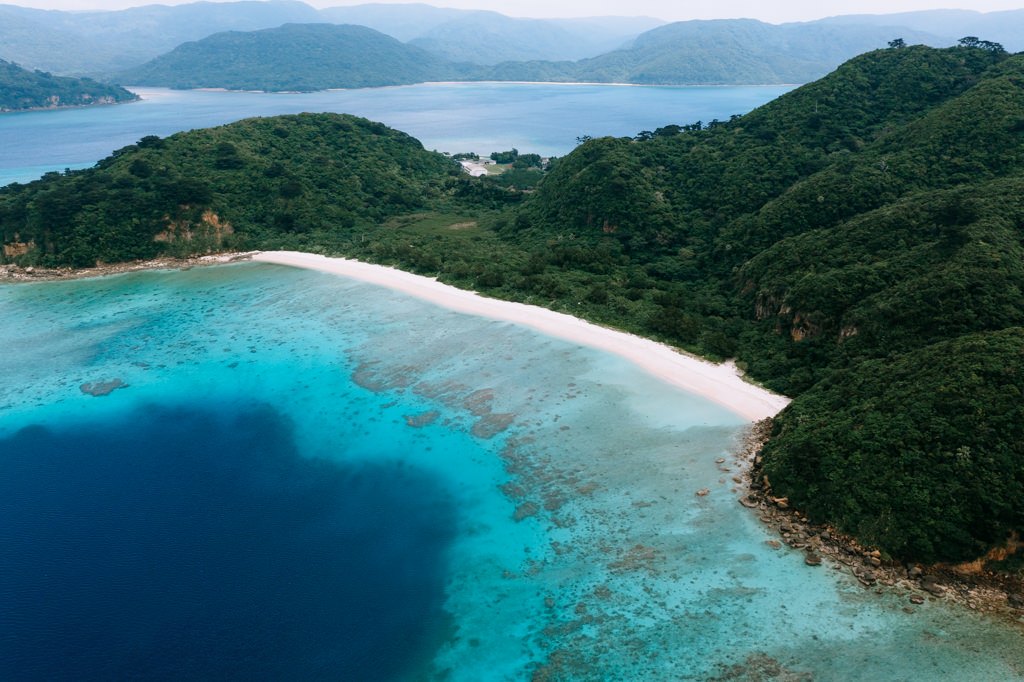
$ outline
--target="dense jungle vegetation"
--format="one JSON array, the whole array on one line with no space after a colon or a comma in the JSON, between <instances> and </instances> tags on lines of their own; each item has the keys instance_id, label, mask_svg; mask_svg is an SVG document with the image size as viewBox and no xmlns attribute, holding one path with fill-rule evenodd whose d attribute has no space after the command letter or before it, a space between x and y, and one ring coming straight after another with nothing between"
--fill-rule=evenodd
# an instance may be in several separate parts
<instances>
[{"instance_id":1,"label":"dense jungle vegetation","mask_svg":"<svg viewBox=\"0 0 1024 682\"><path fill-rule=\"evenodd\" d=\"M896 556L925 561L974 559L1024 529L1024 172L1024 57L976 39L945 50L900 45L867 54L743 117L642 131L634 139L590 139L548 168L475 180L460 172L456 163L383 126L351 117L325 114L249 120L219 128L143 140L98 163L97 167L0 189L0 233L7 257L25 265L75 265L232 248L288 248L351 256L397 266L499 297L541 305L656 338L713 358L735 357L753 378L796 399L779 417L763 458L774 490L800 509Z\"/></svg>"},{"instance_id":2,"label":"dense jungle vegetation","mask_svg":"<svg viewBox=\"0 0 1024 682\"><path fill-rule=\"evenodd\" d=\"M30 71L10 62L0 59L0 112L44 108L53 108L65 106L78 106L132 101L138 99L136 95L120 87L103 84L87 78L62 77L39 71Z\"/></svg>"}]
</instances>

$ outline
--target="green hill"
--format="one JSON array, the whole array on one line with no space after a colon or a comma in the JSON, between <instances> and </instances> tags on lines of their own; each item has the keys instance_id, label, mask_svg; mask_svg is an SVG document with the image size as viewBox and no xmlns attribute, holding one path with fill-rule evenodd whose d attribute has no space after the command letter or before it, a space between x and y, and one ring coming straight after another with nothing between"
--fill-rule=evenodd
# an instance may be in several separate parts
<instances>
[{"instance_id":1,"label":"green hill","mask_svg":"<svg viewBox=\"0 0 1024 682\"><path fill-rule=\"evenodd\" d=\"M905 47L870 52L744 116L725 122L681 122L631 137L588 140L542 175L526 168L498 178L472 179L405 136L364 121L324 115L260 120L153 140L120 151L94 169L0 189L0 233L8 257L27 265L83 264L232 246L318 250L392 264L495 296L542 305L661 340L712 357L735 357L751 376L795 399L776 419L773 437L763 450L763 468L777 494L799 509L897 557L926 561L974 559L1024 529L1024 119L1024 57L984 44L941 49Z\"/></svg>"},{"instance_id":2,"label":"green hill","mask_svg":"<svg viewBox=\"0 0 1024 682\"><path fill-rule=\"evenodd\" d=\"M466 74L456 66L419 48L405 44L371 29L359 26L323 24L287 24L278 28L249 32L224 32L181 45L172 51L139 67L115 74L116 81L184 89L197 88L222 88L234 90L309 91L339 88L355 88L410 84L431 80L450 79Z\"/></svg>"},{"instance_id":3,"label":"green hill","mask_svg":"<svg viewBox=\"0 0 1024 682\"><path fill-rule=\"evenodd\" d=\"M572 232L577 243L629 261L632 275L618 286L603 284L610 301L618 294L650 303L623 305L646 317L647 331L706 353L740 356L754 376L797 399L778 419L775 436L765 449L765 469L778 495L893 555L929 560L974 558L1013 530L1024 531L1024 443L1016 432L1022 380L1017 349L1024 324L1023 202L1024 182L1024 57L975 48L934 49L917 47L872 52L738 120L703 130L653 136L645 141L595 139L560 161L523 213L530 230Z\"/></svg>"},{"instance_id":4,"label":"green hill","mask_svg":"<svg viewBox=\"0 0 1024 682\"><path fill-rule=\"evenodd\" d=\"M221 127L180 133L167 138L147 137L99 162L95 168L61 175L54 173L27 185L12 184L0 190L0 237L8 254L28 249L27 257L39 264L93 265L98 261L113 262L151 258L161 254L203 253L223 248L250 248L288 238L309 246L301 237L311 232L345 230L358 223L375 223L395 214L421 211L439 192L440 185L460 167L441 154L424 151L419 142L405 134L357 117L333 114L302 114L294 116L249 119Z\"/></svg>"},{"instance_id":5,"label":"green hill","mask_svg":"<svg viewBox=\"0 0 1024 682\"><path fill-rule=\"evenodd\" d=\"M120 87L103 84L84 78L61 77L38 71L30 71L0 59L0 112L45 108L52 108L106 104L138 100L136 95Z\"/></svg>"}]
</instances>

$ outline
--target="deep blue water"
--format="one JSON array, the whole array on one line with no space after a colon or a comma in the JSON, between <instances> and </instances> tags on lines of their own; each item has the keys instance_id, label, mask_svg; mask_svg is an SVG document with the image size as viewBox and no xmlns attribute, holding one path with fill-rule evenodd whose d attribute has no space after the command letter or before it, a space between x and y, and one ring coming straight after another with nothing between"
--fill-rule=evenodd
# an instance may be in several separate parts
<instances>
[{"instance_id":1,"label":"deep blue water","mask_svg":"<svg viewBox=\"0 0 1024 682\"><path fill-rule=\"evenodd\" d=\"M0 444L0 665L4 679L285 680L389 680L432 650L445 625L442 609L446 551L454 535L454 512L448 495L436 479L405 464L382 462L355 464L299 456L287 421L269 406L194 406L141 408L108 421L55 430L30 426Z\"/></svg>"},{"instance_id":2,"label":"deep blue water","mask_svg":"<svg viewBox=\"0 0 1024 682\"><path fill-rule=\"evenodd\" d=\"M576 146L577 136L631 136L666 125L728 119L732 114L743 114L792 89L793 86L676 87L631 87L583 84L443 83L408 86L294 94L275 94L240 92L178 91L155 88L131 88L144 96L141 102L112 106L0 114L0 184L30 181L49 171L88 167L109 154L148 135L166 136L184 130L221 125L248 117L292 114L305 111L349 113L379 121L419 139L428 150L487 153L514 148L548 156L563 156Z\"/></svg>"}]
</instances>

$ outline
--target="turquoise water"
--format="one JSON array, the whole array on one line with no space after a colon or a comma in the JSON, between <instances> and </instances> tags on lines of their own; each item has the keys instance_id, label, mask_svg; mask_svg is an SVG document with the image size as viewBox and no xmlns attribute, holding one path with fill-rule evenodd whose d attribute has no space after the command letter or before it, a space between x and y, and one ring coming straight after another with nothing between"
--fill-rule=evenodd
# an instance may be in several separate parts
<instances>
[{"instance_id":1,"label":"turquoise water","mask_svg":"<svg viewBox=\"0 0 1024 682\"><path fill-rule=\"evenodd\" d=\"M173 272L151 271L106 278L0 287L0 493L0 558L0 659L31 679L92 669L97 677L268 679L627 680L752 679L772 669L824 680L1008 680L1024 676L1021 631L965 609L929 601L906 614L907 592L864 590L849 573L805 566L802 553L771 549L763 524L737 503L735 447L745 425L739 416L661 382L618 359L502 322L453 313L387 290L323 273L250 263ZM103 396L87 395L80 385L117 379L128 385Z\"/></svg>"},{"instance_id":2,"label":"turquoise water","mask_svg":"<svg viewBox=\"0 0 1024 682\"><path fill-rule=\"evenodd\" d=\"M184 130L221 125L248 117L298 113L303 111L349 113L382 122L418 138L427 148L451 153L476 152L484 155L513 148L547 156L561 156L572 150L578 136L631 136L666 125L728 119L732 114L743 114L790 90L792 86L681 87L627 87L600 85L491 83L455 83L296 94L273 94L234 92L181 91L153 88L132 88L144 98L141 102L115 106L0 114L0 185L32 180L47 172L89 167L113 151L149 135L166 136Z\"/></svg>"}]
</instances>

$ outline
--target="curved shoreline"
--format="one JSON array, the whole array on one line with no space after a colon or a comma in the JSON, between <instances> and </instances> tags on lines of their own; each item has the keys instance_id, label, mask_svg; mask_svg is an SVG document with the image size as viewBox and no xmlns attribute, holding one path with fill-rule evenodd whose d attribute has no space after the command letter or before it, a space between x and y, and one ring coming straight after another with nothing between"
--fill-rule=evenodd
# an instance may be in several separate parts
<instances>
[{"instance_id":1,"label":"curved shoreline","mask_svg":"<svg viewBox=\"0 0 1024 682\"><path fill-rule=\"evenodd\" d=\"M789 399L743 380L732 361L717 365L651 340L600 326L569 315L530 305L483 297L476 293L447 285L430 278L375 264L298 252L277 251L257 253L252 259L257 261L323 271L386 287L456 311L522 325L551 336L611 353L628 360L664 381L706 398L753 422L775 415L790 403Z\"/></svg>"}]
</instances>

